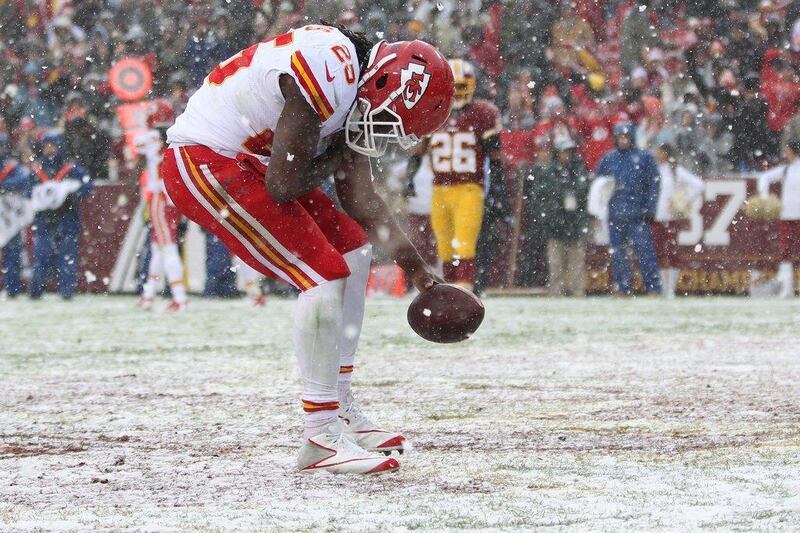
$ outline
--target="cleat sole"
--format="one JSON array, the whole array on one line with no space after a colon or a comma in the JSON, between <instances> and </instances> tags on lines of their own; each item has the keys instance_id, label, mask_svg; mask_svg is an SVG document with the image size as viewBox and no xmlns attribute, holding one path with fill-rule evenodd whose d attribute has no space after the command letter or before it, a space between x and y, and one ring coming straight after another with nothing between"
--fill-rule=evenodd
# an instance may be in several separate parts
<instances>
[{"instance_id":1,"label":"cleat sole","mask_svg":"<svg viewBox=\"0 0 800 533\"><path fill-rule=\"evenodd\" d=\"M399 470L400 466L399 462L394 459L390 459L385 461L368 472L366 473L371 475L385 473L394 472Z\"/></svg>"}]
</instances>

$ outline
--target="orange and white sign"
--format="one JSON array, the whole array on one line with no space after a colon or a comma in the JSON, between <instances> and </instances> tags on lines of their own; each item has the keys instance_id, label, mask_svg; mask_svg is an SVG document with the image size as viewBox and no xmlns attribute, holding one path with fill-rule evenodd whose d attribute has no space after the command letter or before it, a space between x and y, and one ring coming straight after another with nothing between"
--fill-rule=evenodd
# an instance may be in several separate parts
<instances>
[{"instance_id":1,"label":"orange and white sign","mask_svg":"<svg viewBox=\"0 0 800 533\"><path fill-rule=\"evenodd\" d=\"M146 96L152 87L152 72L144 60L137 58L129 57L116 62L112 67L109 73L109 83L115 95L124 101L129 102L140 100Z\"/></svg>"}]
</instances>

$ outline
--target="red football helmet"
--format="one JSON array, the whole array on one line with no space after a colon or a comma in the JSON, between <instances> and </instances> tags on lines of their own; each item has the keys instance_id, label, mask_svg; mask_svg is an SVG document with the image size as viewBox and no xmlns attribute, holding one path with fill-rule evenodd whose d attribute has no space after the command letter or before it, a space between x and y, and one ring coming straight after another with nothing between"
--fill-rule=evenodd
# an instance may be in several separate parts
<instances>
[{"instance_id":1,"label":"red football helmet","mask_svg":"<svg viewBox=\"0 0 800 533\"><path fill-rule=\"evenodd\" d=\"M378 157L384 153L389 142L395 142L405 149L410 148L424 137L436 131L448 119L454 92L454 78L447 60L431 45L420 40L389 43L384 40L373 46L366 71L362 74L356 101L347 118L346 127L346 140L349 147L357 152L370 157Z\"/></svg>"},{"instance_id":2,"label":"red football helmet","mask_svg":"<svg viewBox=\"0 0 800 533\"><path fill-rule=\"evenodd\" d=\"M174 109L170 102L164 99L151 101L147 109L147 126L151 129L165 129L171 127L174 123L176 118L176 114Z\"/></svg>"}]
</instances>

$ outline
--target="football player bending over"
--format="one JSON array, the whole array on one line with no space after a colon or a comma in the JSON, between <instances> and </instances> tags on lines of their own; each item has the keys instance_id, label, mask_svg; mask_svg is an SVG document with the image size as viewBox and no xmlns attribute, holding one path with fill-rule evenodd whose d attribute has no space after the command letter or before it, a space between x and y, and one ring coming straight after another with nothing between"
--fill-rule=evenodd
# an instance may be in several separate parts
<instances>
[{"instance_id":1,"label":"football player bending over","mask_svg":"<svg viewBox=\"0 0 800 533\"><path fill-rule=\"evenodd\" d=\"M363 414L350 389L354 355L360 335L373 242L387 250L421 291L437 282L373 188L369 157L380 156L391 141L407 149L441 126L449 114L453 90L453 76L445 59L432 46L420 41L372 44L362 35L325 25L312 25L296 29L247 48L213 69L168 133L170 147L161 168L169 195L186 216L218 236L236 255L259 272L286 281L301 290L295 314L294 343L303 383L304 437L297 464L301 471L325 470L340 473L376 473L398 469L398 461L374 452L403 451L404 436L378 427ZM337 194L345 212L340 212L318 186L331 174L336 174Z\"/></svg>"}]
</instances>

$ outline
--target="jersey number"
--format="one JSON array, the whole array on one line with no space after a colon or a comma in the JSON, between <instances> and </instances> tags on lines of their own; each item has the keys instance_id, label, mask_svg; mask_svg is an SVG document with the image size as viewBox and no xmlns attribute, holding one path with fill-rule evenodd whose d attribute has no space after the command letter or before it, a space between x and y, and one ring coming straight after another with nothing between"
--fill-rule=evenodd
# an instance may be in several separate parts
<instances>
[{"instance_id":1,"label":"jersey number","mask_svg":"<svg viewBox=\"0 0 800 533\"><path fill-rule=\"evenodd\" d=\"M431 158L433 170L440 173L454 172L459 173L475 173L477 169L477 154L475 150L476 140L473 132L460 132L454 133L440 132L433 135L431 139Z\"/></svg>"},{"instance_id":2,"label":"jersey number","mask_svg":"<svg viewBox=\"0 0 800 533\"><path fill-rule=\"evenodd\" d=\"M355 81L355 76L354 67L352 63L352 56L349 50L345 46L339 45L334 45L331 49L334 54L341 63L345 65L344 71L345 79L348 84L353 84Z\"/></svg>"},{"instance_id":3,"label":"jersey number","mask_svg":"<svg viewBox=\"0 0 800 533\"><path fill-rule=\"evenodd\" d=\"M219 64L208 76L209 83L213 85L220 85L229 77L233 75L241 69L249 67L258 48L261 43L252 46L240 52ZM275 47L285 46L293 42L293 33L292 31L268 39L263 43L273 42Z\"/></svg>"},{"instance_id":4,"label":"jersey number","mask_svg":"<svg viewBox=\"0 0 800 533\"><path fill-rule=\"evenodd\" d=\"M209 83L213 85L220 85L229 77L233 75L239 70L243 68L249 67L251 63L259 45L257 44L241 51L235 55L219 64L208 76Z\"/></svg>"},{"instance_id":5,"label":"jersey number","mask_svg":"<svg viewBox=\"0 0 800 533\"><path fill-rule=\"evenodd\" d=\"M733 222L736 215L743 205L747 197L746 182L742 180L717 180L706 182L705 195L705 201L714 201L720 196L729 196L708 230L704 230L704 220L701 212L702 202L696 202L689 217L690 227L678 233L678 244L684 246L692 246L702 242L708 246L728 246L730 242L730 226Z\"/></svg>"}]
</instances>

